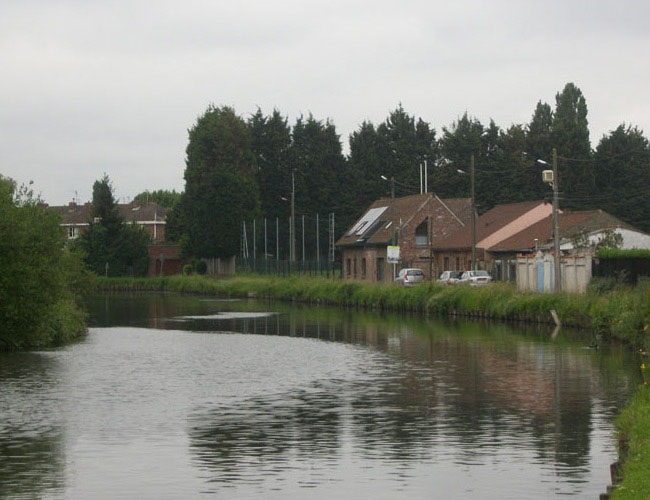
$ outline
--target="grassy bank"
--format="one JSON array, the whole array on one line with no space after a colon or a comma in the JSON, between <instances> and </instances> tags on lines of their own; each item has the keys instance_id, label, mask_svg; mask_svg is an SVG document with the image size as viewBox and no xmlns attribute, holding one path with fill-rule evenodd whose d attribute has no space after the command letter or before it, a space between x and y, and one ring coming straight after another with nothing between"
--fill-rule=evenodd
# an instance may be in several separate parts
<instances>
[{"instance_id":1,"label":"grassy bank","mask_svg":"<svg viewBox=\"0 0 650 500\"><path fill-rule=\"evenodd\" d=\"M635 346L643 346L645 337L643 330L644 312L650 299L650 287L622 288L600 293L592 292L584 295L523 293L510 284L497 283L484 288L450 287L431 282L411 288L364 284L356 282L304 277L240 276L222 279L194 275L157 278L100 278L97 283L100 289L110 291L167 291L238 297L254 296L382 310L418 312L441 315L461 315L510 321L553 322L550 310L556 311L565 326L591 328L605 336L626 342Z\"/></svg>"},{"instance_id":2,"label":"grassy bank","mask_svg":"<svg viewBox=\"0 0 650 500\"><path fill-rule=\"evenodd\" d=\"M620 456L624 463L623 470L623 481L611 497L616 500L629 500L650 497L650 391L649 385L642 385L618 418L617 425L622 441L624 445L620 451Z\"/></svg>"}]
</instances>

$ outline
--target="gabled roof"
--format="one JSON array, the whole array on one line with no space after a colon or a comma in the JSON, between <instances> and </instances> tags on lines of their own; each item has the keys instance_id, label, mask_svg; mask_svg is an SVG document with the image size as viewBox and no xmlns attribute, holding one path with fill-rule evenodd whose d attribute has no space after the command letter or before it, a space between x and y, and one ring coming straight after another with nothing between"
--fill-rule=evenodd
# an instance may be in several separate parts
<instances>
[{"instance_id":1,"label":"gabled roof","mask_svg":"<svg viewBox=\"0 0 650 500\"><path fill-rule=\"evenodd\" d=\"M559 216L559 233L562 239L569 239L584 231L588 233L605 229L622 228L634 230L639 230L610 214L601 210L586 210L588 211L561 212ZM553 241L553 229L552 216L545 218L507 239L489 248L490 251L525 251L535 248L537 239L537 246L544 246Z\"/></svg>"},{"instance_id":2,"label":"gabled roof","mask_svg":"<svg viewBox=\"0 0 650 500\"><path fill-rule=\"evenodd\" d=\"M372 203L364 213L344 234L337 242L337 246L350 246L383 245L390 243L397 228L404 229L422 210L429 209L429 204L435 204L447 212L457 221L459 225L468 224L471 216L471 202L469 198L461 199L441 199L430 193L396 198L382 198Z\"/></svg>"},{"instance_id":3,"label":"gabled roof","mask_svg":"<svg viewBox=\"0 0 650 500\"><path fill-rule=\"evenodd\" d=\"M476 243L480 242L521 217L542 205L546 205L546 202L537 200L514 203L497 205L476 219ZM438 249L462 249L471 248L472 244L471 225L467 225L458 230L448 238L437 246Z\"/></svg>"},{"instance_id":4,"label":"gabled roof","mask_svg":"<svg viewBox=\"0 0 650 500\"><path fill-rule=\"evenodd\" d=\"M154 202L140 204L135 202L128 204L118 204L117 206L121 216L127 222L158 222L163 223L166 218L167 208L161 206ZM61 216L63 224L87 224L91 222L92 205L89 202L82 205L71 203L66 206L50 206L46 209L57 213Z\"/></svg>"}]
</instances>

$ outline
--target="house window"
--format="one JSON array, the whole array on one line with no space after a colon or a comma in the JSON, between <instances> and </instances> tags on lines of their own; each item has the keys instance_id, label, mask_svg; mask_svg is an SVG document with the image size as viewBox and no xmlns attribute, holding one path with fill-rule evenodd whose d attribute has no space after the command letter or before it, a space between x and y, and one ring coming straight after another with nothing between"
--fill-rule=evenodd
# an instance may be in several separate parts
<instances>
[{"instance_id":1,"label":"house window","mask_svg":"<svg viewBox=\"0 0 650 500\"><path fill-rule=\"evenodd\" d=\"M363 258L361 260L361 278L364 279L366 278L366 260L367 259Z\"/></svg>"},{"instance_id":2,"label":"house window","mask_svg":"<svg viewBox=\"0 0 650 500\"><path fill-rule=\"evenodd\" d=\"M460 257L456 257L455 262L456 260L456 265L455 270L461 270L460 263Z\"/></svg>"},{"instance_id":3,"label":"house window","mask_svg":"<svg viewBox=\"0 0 650 500\"><path fill-rule=\"evenodd\" d=\"M353 262L353 277L356 278L357 276L357 259L355 258Z\"/></svg>"},{"instance_id":4,"label":"house window","mask_svg":"<svg viewBox=\"0 0 650 500\"><path fill-rule=\"evenodd\" d=\"M415 246L428 246L428 226L427 219L418 225L415 231Z\"/></svg>"},{"instance_id":5,"label":"house window","mask_svg":"<svg viewBox=\"0 0 650 500\"><path fill-rule=\"evenodd\" d=\"M74 239L78 237L78 228L74 226L69 226L68 229L68 239Z\"/></svg>"},{"instance_id":6,"label":"house window","mask_svg":"<svg viewBox=\"0 0 650 500\"><path fill-rule=\"evenodd\" d=\"M449 265L449 257L444 257L444 271L449 270L450 270Z\"/></svg>"},{"instance_id":7,"label":"house window","mask_svg":"<svg viewBox=\"0 0 650 500\"><path fill-rule=\"evenodd\" d=\"M384 258L377 258L376 263L376 271L377 281L379 282L383 282L385 277L385 273Z\"/></svg>"},{"instance_id":8,"label":"house window","mask_svg":"<svg viewBox=\"0 0 650 500\"><path fill-rule=\"evenodd\" d=\"M351 274L351 259L348 258L346 261L346 272L347 276L350 276Z\"/></svg>"}]
</instances>

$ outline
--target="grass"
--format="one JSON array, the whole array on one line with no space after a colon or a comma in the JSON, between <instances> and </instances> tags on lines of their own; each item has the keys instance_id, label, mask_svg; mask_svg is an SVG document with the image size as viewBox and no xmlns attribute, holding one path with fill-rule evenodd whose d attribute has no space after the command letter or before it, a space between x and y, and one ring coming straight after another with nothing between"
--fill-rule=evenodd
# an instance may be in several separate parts
<instances>
[{"instance_id":1,"label":"grass","mask_svg":"<svg viewBox=\"0 0 650 500\"><path fill-rule=\"evenodd\" d=\"M650 386L642 385L617 420L617 426L619 433L619 437L623 438L627 445L625 450L620 450L621 458L624 462L623 471L623 481L615 491L612 497L613 500L622 500L646 498L650 498Z\"/></svg>"},{"instance_id":2,"label":"grass","mask_svg":"<svg viewBox=\"0 0 650 500\"><path fill-rule=\"evenodd\" d=\"M592 328L605 337L619 340L637 347L645 347L646 336L643 331L645 310L650 306L650 287L647 283L634 288L618 287L611 290L595 291L582 295L562 294L543 294L532 292L519 292L513 285L506 283L495 283L487 287L476 288L455 286L446 286L433 282L407 288L394 285L381 285L303 276L277 276L245 274L226 278L215 278L197 275L154 278L98 278L99 289L111 291L165 291L238 297L255 296L311 303L320 303L377 310L410 311L433 315L459 315L502 320L553 323L550 310L556 310L564 326Z\"/></svg>"}]
</instances>

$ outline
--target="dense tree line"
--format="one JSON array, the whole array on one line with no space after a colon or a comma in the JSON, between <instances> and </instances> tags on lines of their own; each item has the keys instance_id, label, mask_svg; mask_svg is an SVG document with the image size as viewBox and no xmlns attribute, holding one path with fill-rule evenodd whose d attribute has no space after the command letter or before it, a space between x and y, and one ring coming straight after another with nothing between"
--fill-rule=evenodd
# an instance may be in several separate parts
<instances>
[{"instance_id":1,"label":"dense tree line","mask_svg":"<svg viewBox=\"0 0 650 500\"><path fill-rule=\"evenodd\" d=\"M542 159L550 164L553 148L557 148L561 208L574 209L601 208L650 232L650 145L640 129L623 124L602 138L593 151L589 136L586 101L580 89L570 82L555 97L554 107L541 101L535 106L530 122L502 128L493 121L485 124L465 113L449 126L443 126L438 137L434 126L407 113L400 104L379 125L365 120L349 137L349 155L344 155L339 135L332 121L300 116L293 125L277 109L267 116L260 110L245 120L231 108L210 106L190 131L185 170L185 191L169 217L168 234L180 241L186 254L194 256L226 256L238 253L242 232L241 220L255 218L279 225L282 248L286 248L292 175L295 180L297 231L300 235L302 214L307 216L306 234L308 241L314 242L314 215L320 213L324 228L328 212L337 214L337 237L377 198L389 195L390 186L382 177L396 179L396 196L418 193L420 188L420 165L427 162L429 189L442 197L468 197L470 193L470 157L474 154L476 167L476 198L479 212L484 212L497 204L536 199L551 199L551 189L541 181L541 171L546 168L535 160ZM321 247L326 248L325 233L321 233ZM261 238L261 223L255 238ZM313 246L307 253L313 259Z\"/></svg>"}]
</instances>

